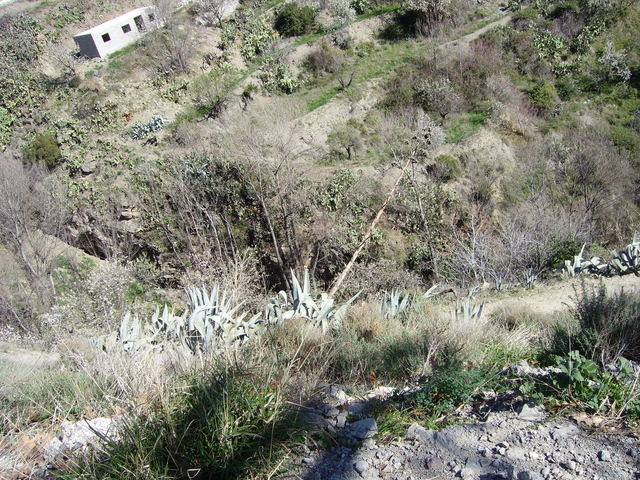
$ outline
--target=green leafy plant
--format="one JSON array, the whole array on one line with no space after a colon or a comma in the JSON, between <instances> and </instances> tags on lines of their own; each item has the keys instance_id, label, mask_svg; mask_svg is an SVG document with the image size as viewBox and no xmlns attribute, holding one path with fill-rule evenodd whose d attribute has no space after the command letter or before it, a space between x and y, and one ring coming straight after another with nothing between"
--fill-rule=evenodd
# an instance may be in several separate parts
<instances>
[{"instance_id":1,"label":"green leafy plant","mask_svg":"<svg viewBox=\"0 0 640 480\"><path fill-rule=\"evenodd\" d=\"M259 17L248 24L241 40L240 51L244 59L248 61L253 61L256 57L265 53L273 41L278 38L278 32L273 29L265 17Z\"/></svg>"},{"instance_id":2,"label":"green leafy plant","mask_svg":"<svg viewBox=\"0 0 640 480\"><path fill-rule=\"evenodd\" d=\"M49 169L53 169L61 163L63 158L60 148L56 139L51 134L37 134L24 150L23 155L24 160L30 163L40 163L46 165Z\"/></svg>"},{"instance_id":3,"label":"green leafy plant","mask_svg":"<svg viewBox=\"0 0 640 480\"><path fill-rule=\"evenodd\" d=\"M596 363L586 358L577 351L571 351L565 356L556 357L555 370L547 376L530 379L520 384L519 389L522 394L527 395L539 402L547 403L551 408L575 408L592 413L597 413L619 418L626 418L632 420L640 418L640 392L638 391L637 378L638 373L634 371L629 361L621 356L616 362L616 373L601 369Z\"/></svg>"},{"instance_id":4,"label":"green leafy plant","mask_svg":"<svg viewBox=\"0 0 640 480\"><path fill-rule=\"evenodd\" d=\"M277 14L275 19L274 28L284 37L299 36L309 32L314 22L315 16L315 12L313 8L309 6L301 6L293 2L284 4Z\"/></svg>"},{"instance_id":5,"label":"green leafy plant","mask_svg":"<svg viewBox=\"0 0 640 480\"><path fill-rule=\"evenodd\" d=\"M434 369L431 375L422 380L420 389L412 398L410 402L411 408L416 409L421 418L425 419L431 428L438 428L444 419L462 405L469 402L476 393L494 379L495 373L492 368L476 368L465 370L456 355L451 352L445 352L441 365Z\"/></svg>"},{"instance_id":6,"label":"green leafy plant","mask_svg":"<svg viewBox=\"0 0 640 480\"><path fill-rule=\"evenodd\" d=\"M356 185L359 177L353 170L347 169L339 169L334 175L327 185L318 193L318 201L320 205L330 211L336 211L343 207L350 189Z\"/></svg>"},{"instance_id":7,"label":"green leafy plant","mask_svg":"<svg viewBox=\"0 0 640 480\"><path fill-rule=\"evenodd\" d=\"M557 91L552 83L541 80L535 83L535 85L527 91L528 96L532 106L540 112L546 112L552 109L556 105L557 99Z\"/></svg>"},{"instance_id":8,"label":"green leafy plant","mask_svg":"<svg viewBox=\"0 0 640 480\"><path fill-rule=\"evenodd\" d=\"M287 65L281 62L270 62L262 69L259 75L265 89L271 93L279 93L290 94L299 89L302 84L301 80L295 75Z\"/></svg>"}]
</instances>

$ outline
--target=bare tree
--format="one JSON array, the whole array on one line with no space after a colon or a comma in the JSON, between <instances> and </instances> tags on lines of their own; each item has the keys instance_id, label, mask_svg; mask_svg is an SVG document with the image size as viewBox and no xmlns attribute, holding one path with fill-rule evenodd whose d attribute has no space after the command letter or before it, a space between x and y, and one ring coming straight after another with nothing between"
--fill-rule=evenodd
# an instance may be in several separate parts
<instances>
[{"instance_id":1,"label":"bare tree","mask_svg":"<svg viewBox=\"0 0 640 480\"><path fill-rule=\"evenodd\" d=\"M260 112L254 117L247 117L245 124L238 124L232 129L226 129L225 137L229 143L224 147L229 154L235 153L235 157L244 167L244 180L259 205L261 216L269 235L276 266L281 283L290 290L288 269L293 269L301 273L304 264L302 238L298 222L309 200L308 195L301 193L306 178L295 168L295 162L309 148L300 141L300 124L294 119L295 114L284 104L271 106L270 110Z\"/></svg>"},{"instance_id":2,"label":"bare tree","mask_svg":"<svg viewBox=\"0 0 640 480\"><path fill-rule=\"evenodd\" d=\"M455 90L449 80L445 78L442 80L424 80L414 87L415 94L418 104L427 112L438 112L443 122L449 113L454 112L460 107L462 100L460 96Z\"/></svg>"},{"instance_id":3,"label":"bare tree","mask_svg":"<svg viewBox=\"0 0 640 480\"><path fill-rule=\"evenodd\" d=\"M617 241L616 235L627 237L633 233L635 219L638 215L637 206L634 202L638 191L638 181L633 171L629 157L612 143L603 132L593 128L572 131L563 138L553 137L544 137L524 149L521 154L523 173L520 177L528 190L539 194L544 194L553 199L556 206L561 207L572 214L565 220L573 225L585 222L588 227L590 236L599 236L602 240Z\"/></svg>"},{"instance_id":4,"label":"bare tree","mask_svg":"<svg viewBox=\"0 0 640 480\"><path fill-rule=\"evenodd\" d=\"M235 6L233 0L197 0L192 4L192 8L196 14L200 16L207 24L216 24L222 29L222 20L228 16L233 10Z\"/></svg>"},{"instance_id":5,"label":"bare tree","mask_svg":"<svg viewBox=\"0 0 640 480\"><path fill-rule=\"evenodd\" d=\"M13 258L27 281L33 302L38 305L47 306L51 303L54 292L53 271L56 257L60 254L60 241L55 237L61 235L68 214L59 189L54 179L46 176L46 172L38 166L26 167L20 161L5 154L0 157L0 241ZM23 329L27 328L25 324L20 324Z\"/></svg>"},{"instance_id":6,"label":"bare tree","mask_svg":"<svg viewBox=\"0 0 640 480\"><path fill-rule=\"evenodd\" d=\"M455 8L459 8L459 5L455 5L451 0L407 0L404 5L408 10L416 13L416 29L420 34L427 35L435 33L439 26L452 19Z\"/></svg>"},{"instance_id":7,"label":"bare tree","mask_svg":"<svg viewBox=\"0 0 640 480\"><path fill-rule=\"evenodd\" d=\"M155 4L157 17L157 23L155 31L150 34L152 43L147 50L149 56L157 63L159 67L170 70L176 70L180 72L187 72L189 69L189 61L193 55L194 39L190 28L186 28L179 24L177 17L177 4L176 0L156 0Z\"/></svg>"},{"instance_id":8,"label":"bare tree","mask_svg":"<svg viewBox=\"0 0 640 480\"><path fill-rule=\"evenodd\" d=\"M44 55L46 58L51 59L60 73L60 76L64 79L73 77L77 75L78 69L82 62L82 59L77 51L71 50L61 43L47 45Z\"/></svg>"}]
</instances>

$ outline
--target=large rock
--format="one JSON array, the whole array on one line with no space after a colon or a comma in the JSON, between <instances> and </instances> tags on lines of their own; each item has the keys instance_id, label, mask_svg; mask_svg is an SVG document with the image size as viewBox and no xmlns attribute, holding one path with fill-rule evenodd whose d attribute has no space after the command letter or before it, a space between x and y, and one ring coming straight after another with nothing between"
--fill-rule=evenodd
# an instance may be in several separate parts
<instances>
[{"instance_id":1,"label":"large rock","mask_svg":"<svg viewBox=\"0 0 640 480\"><path fill-rule=\"evenodd\" d=\"M433 435L434 431L428 430L417 423L415 421L408 429L405 439L411 441L420 441L424 442L433 440Z\"/></svg>"},{"instance_id":2,"label":"large rock","mask_svg":"<svg viewBox=\"0 0 640 480\"><path fill-rule=\"evenodd\" d=\"M374 437L378 431L376 420L373 418L365 418L367 419L360 420L351 424L348 429L348 433L353 437L360 440L363 440Z\"/></svg>"},{"instance_id":3,"label":"large rock","mask_svg":"<svg viewBox=\"0 0 640 480\"><path fill-rule=\"evenodd\" d=\"M67 455L88 446L98 444L101 439L108 438L117 438L122 426L120 419L105 417L100 417L92 420L85 420L77 422L65 422L62 427L62 431L60 436L51 440L43 449L43 455L47 461L53 461L58 457Z\"/></svg>"},{"instance_id":4,"label":"large rock","mask_svg":"<svg viewBox=\"0 0 640 480\"><path fill-rule=\"evenodd\" d=\"M324 388L320 395L319 399L322 404L327 406L334 407L338 407L343 405L347 403L350 398L343 390L333 384Z\"/></svg>"},{"instance_id":5,"label":"large rock","mask_svg":"<svg viewBox=\"0 0 640 480\"><path fill-rule=\"evenodd\" d=\"M546 413L544 408L531 404L525 403L516 410L518 414L518 418L529 421L538 421L542 420L546 417Z\"/></svg>"}]
</instances>

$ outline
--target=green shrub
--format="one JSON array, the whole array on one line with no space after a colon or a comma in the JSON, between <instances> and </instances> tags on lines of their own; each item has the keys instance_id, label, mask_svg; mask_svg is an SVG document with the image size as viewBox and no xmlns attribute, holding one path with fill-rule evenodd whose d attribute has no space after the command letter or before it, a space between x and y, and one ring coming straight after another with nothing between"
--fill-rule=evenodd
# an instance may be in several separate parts
<instances>
[{"instance_id":1,"label":"green shrub","mask_svg":"<svg viewBox=\"0 0 640 480\"><path fill-rule=\"evenodd\" d=\"M331 147L333 156L345 158L350 161L356 157L356 152L362 148L362 128L354 120L348 120L345 124L336 126L327 136L327 145Z\"/></svg>"},{"instance_id":2,"label":"green shrub","mask_svg":"<svg viewBox=\"0 0 640 480\"><path fill-rule=\"evenodd\" d=\"M188 386L163 404L158 403L152 413L145 417L126 421L120 441L107 442L104 449L109 461L89 460L76 467L75 478L108 479L121 478L150 479L170 479L189 478L193 471L204 473L206 478L228 479L241 478L254 478L255 473L276 459L275 445L289 438L294 423L292 418L286 418L276 380L256 374L226 369L214 370L205 374L192 374L186 380Z\"/></svg>"},{"instance_id":3,"label":"green shrub","mask_svg":"<svg viewBox=\"0 0 640 480\"><path fill-rule=\"evenodd\" d=\"M248 61L253 61L256 57L265 53L273 41L278 37L278 33L271 26L265 17L261 16L246 26L245 32L241 42L240 51L244 59Z\"/></svg>"},{"instance_id":4,"label":"green shrub","mask_svg":"<svg viewBox=\"0 0 640 480\"><path fill-rule=\"evenodd\" d=\"M14 116L6 109L0 106L0 147L7 145L10 141L13 133L13 129L12 127L15 120Z\"/></svg>"},{"instance_id":5,"label":"green shrub","mask_svg":"<svg viewBox=\"0 0 640 480\"><path fill-rule=\"evenodd\" d=\"M81 79L78 75L73 75L75 76L71 77L68 83L68 85L72 88L78 88L81 84L82 80Z\"/></svg>"},{"instance_id":6,"label":"green shrub","mask_svg":"<svg viewBox=\"0 0 640 480\"><path fill-rule=\"evenodd\" d=\"M615 361L621 356L636 361L640 359L640 298L636 295L621 290L611 295L607 294L606 287L602 284L596 289L590 290L583 284L572 313L575 324L571 325L558 325L554 337L553 352L566 355L569 351L576 350L586 357L598 361L602 366Z\"/></svg>"},{"instance_id":7,"label":"green shrub","mask_svg":"<svg viewBox=\"0 0 640 480\"><path fill-rule=\"evenodd\" d=\"M390 23L384 27L380 34L381 38L388 40L399 40L407 37L407 33L404 28L400 25L396 23Z\"/></svg>"},{"instance_id":8,"label":"green shrub","mask_svg":"<svg viewBox=\"0 0 640 480\"><path fill-rule=\"evenodd\" d=\"M415 26L416 22L416 18L412 11L402 10L395 15L393 20L384 27L380 33L381 38L388 40L398 40L413 36L416 34Z\"/></svg>"},{"instance_id":9,"label":"green shrub","mask_svg":"<svg viewBox=\"0 0 640 480\"><path fill-rule=\"evenodd\" d=\"M571 259L576 255L580 253L583 243L574 236L563 239L559 239L555 236L550 240L548 249L550 253L546 264L548 268L562 268L566 259Z\"/></svg>"},{"instance_id":10,"label":"green shrub","mask_svg":"<svg viewBox=\"0 0 640 480\"><path fill-rule=\"evenodd\" d=\"M271 93L279 93L290 94L297 90L301 85L301 80L283 63L277 62L267 64L265 68L261 70L259 76L265 89Z\"/></svg>"},{"instance_id":11,"label":"green shrub","mask_svg":"<svg viewBox=\"0 0 640 480\"><path fill-rule=\"evenodd\" d=\"M630 129L620 126L612 126L609 133L611 140L616 147L624 149L630 152L635 152L637 155L640 151L640 137L637 132L633 131Z\"/></svg>"},{"instance_id":12,"label":"green shrub","mask_svg":"<svg viewBox=\"0 0 640 480\"><path fill-rule=\"evenodd\" d=\"M319 47L311 52L307 57L304 63L305 68L316 77L337 72L339 61L339 57L335 48L332 47L325 42L323 42Z\"/></svg>"},{"instance_id":13,"label":"green shrub","mask_svg":"<svg viewBox=\"0 0 640 480\"><path fill-rule=\"evenodd\" d=\"M29 163L40 163L46 165L49 169L53 169L61 163L63 159L57 140L51 134L37 134L25 149L23 153L24 160Z\"/></svg>"},{"instance_id":14,"label":"green shrub","mask_svg":"<svg viewBox=\"0 0 640 480\"><path fill-rule=\"evenodd\" d=\"M370 1L368 0L351 0L350 4L353 9L356 13L356 14L360 15L366 12L370 9Z\"/></svg>"},{"instance_id":15,"label":"green shrub","mask_svg":"<svg viewBox=\"0 0 640 480\"><path fill-rule=\"evenodd\" d=\"M436 427L438 421L444 416L452 413L460 406L470 401L472 397L496 377L492 367L484 368L474 368L466 371L455 353L444 352L442 364L434 370L432 374L422 381L420 390L411 399L411 408L419 410L423 419L427 421L431 428Z\"/></svg>"},{"instance_id":16,"label":"green shrub","mask_svg":"<svg viewBox=\"0 0 640 480\"><path fill-rule=\"evenodd\" d=\"M555 409L568 406L591 413L596 413L634 420L640 419L640 397L632 380L634 376L633 369L628 361L621 357L616 362L616 373L601 369L597 364L581 355L578 351L572 351L564 356L555 358L555 367L559 369L558 373L553 372L548 377L534 378L527 379L518 385L520 393L533 399L540 403L546 403L550 408Z\"/></svg>"},{"instance_id":17,"label":"green shrub","mask_svg":"<svg viewBox=\"0 0 640 480\"><path fill-rule=\"evenodd\" d=\"M527 91L528 97L533 107L541 113L549 111L556 105L557 99L557 91L552 83L540 80L532 88Z\"/></svg>"},{"instance_id":18,"label":"green shrub","mask_svg":"<svg viewBox=\"0 0 640 480\"><path fill-rule=\"evenodd\" d=\"M450 155L443 154L436 157L433 172L439 180L446 182L456 179L463 173L464 169L459 159Z\"/></svg>"},{"instance_id":19,"label":"green shrub","mask_svg":"<svg viewBox=\"0 0 640 480\"><path fill-rule=\"evenodd\" d=\"M574 82L571 78L567 77L563 77L555 82L555 86L560 99L564 101L569 100L578 92L578 90Z\"/></svg>"},{"instance_id":20,"label":"green shrub","mask_svg":"<svg viewBox=\"0 0 640 480\"><path fill-rule=\"evenodd\" d=\"M313 8L309 6L300 6L293 2L289 2L284 5L278 13L275 20L274 27L281 35L289 37L302 35L309 32L315 21L315 12Z\"/></svg>"},{"instance_id":21,"label":"green shrub","mask_svg":"<svg viewBox=\"0 0 640 480\"><path fill-rule=\"evenodd\" d=\"M533 22L537 21L540 17L539 13L535 9L531 8L524 8L514 13L512 17L512 21L516 24L521 23L526 23Z\"/></svg>"}]
</instances>

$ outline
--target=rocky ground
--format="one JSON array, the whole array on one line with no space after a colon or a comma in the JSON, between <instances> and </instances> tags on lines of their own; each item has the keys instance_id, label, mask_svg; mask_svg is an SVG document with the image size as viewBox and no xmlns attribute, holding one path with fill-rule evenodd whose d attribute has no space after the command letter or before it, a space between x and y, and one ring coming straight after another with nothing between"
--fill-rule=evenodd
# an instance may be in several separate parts
<instances>
[{"instance_id":1,"label":"rocky ground","mask_svg":"<svg viewBox=\"0 0 640 480\"><path fill-rule=\"evenodd\" d=\"M403 438L391 439L379 434L376 420L369 415L373 404L395 400L410 391L398 392L382 386L362 397L350 397L337 386L328 386L303 412L303 420L314 429L323 430L328 433L330 447L301 447L291 465L279 479L330 480L425 480L446 479L483 480L623 480L640 479L640 443L631 433L597 428L596 418L555 416L513 394L489 394L461 413L463 423L449 426L441 430L429 430L414 422L408 429ZM28 469L9 455L0 456L0 471L12 462L14 478L57 478L55 465L99 442L100 437L117 437L120 421L115 418L98 418L93 420L64 424L59 436L46 443ZM14 476L21 470L30 474Z\"/></svg>"},{"instance_id":2,"label":"rocky ground","mask_svg":"<svg viewBox=\"0 0 640 480\"><path fill-rule=\"evenodd\" d=\"M307 450L297 461L300 466L280 478L343 480L367 479L412 480L443 479L484 480L503 479L526 480L627 480L640 478L640 451L637 439L629 435L591 432L570 418L551 416L542 409L520 401L508 402L496 401L482 413L482 421L478 421L478 412L469 413L469 422L447 427L439 431L429 430L415 423L411 425L403 439L392 441L376 441L377 427L374 418L365 418L346 424L342 418L350 418L362 410L363 400L347 399L340 409L329 403L308 415L308 419L318 421L321 415L338 440L338 445L326 451Z\"/></svg>"}]
</instances>

